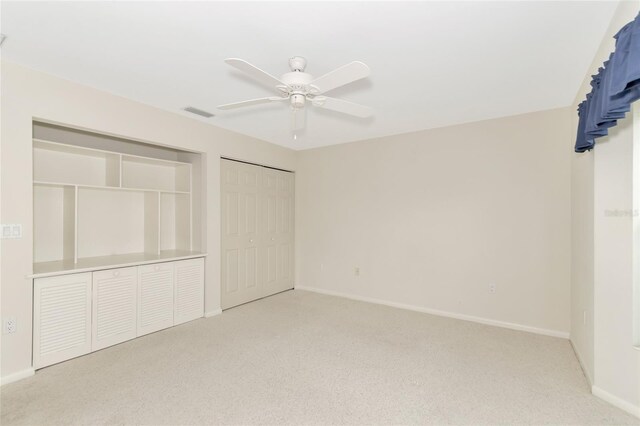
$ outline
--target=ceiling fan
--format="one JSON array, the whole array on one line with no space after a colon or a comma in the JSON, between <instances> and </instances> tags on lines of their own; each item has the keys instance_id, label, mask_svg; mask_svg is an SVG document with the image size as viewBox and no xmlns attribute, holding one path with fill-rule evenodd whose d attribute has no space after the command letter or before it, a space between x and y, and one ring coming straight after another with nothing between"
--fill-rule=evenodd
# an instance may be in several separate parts
<instances>
[{"instance_id":1,"label":"ceiling fan","mask_svg":"<svg viewBox=\"0 0 640 426\"><path fill-rule=\"evenodd\" d=\"M370 68L365 64L356 60L315 79L311 74L305 72L307 62L305 58L297 56L289 59L290 72L286 73L279 79L273 76L244 60L235 58L224 59L226 63L243 72L254 79L274 89L280 95L254 99L217 106L221 111L267 103L288 101L293 112L301 111L308 102L314 106L362 118L370 117L374 111L369 107L340 99L324 96L324 93L366 77L370 74Z\"/></svg>"}]
</instances>

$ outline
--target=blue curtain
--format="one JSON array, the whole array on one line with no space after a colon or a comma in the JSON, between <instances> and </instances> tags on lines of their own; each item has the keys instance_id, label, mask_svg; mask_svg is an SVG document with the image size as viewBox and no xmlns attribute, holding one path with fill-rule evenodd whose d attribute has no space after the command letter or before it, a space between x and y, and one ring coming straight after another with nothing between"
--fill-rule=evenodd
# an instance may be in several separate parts
<instances>
[{"instance_id":1,"label":"blue curtain","mask_svg":"<svg viewBox=\"0 0 640 426\"><path fill-rule=\"evenodd\" d=\"M580 103L578 109L579 121L575 148L575 152L582 152L592 149L595 144L595 138L608 135L608 129L616 125L618 120L624 118L626 113L630 111L631 104L640 98L640 13L634 20L626 25L614 36L616 40L615 50L609 58L592 78L591 85L592 89L584 101Z\"/></svg>"}]
</instances>

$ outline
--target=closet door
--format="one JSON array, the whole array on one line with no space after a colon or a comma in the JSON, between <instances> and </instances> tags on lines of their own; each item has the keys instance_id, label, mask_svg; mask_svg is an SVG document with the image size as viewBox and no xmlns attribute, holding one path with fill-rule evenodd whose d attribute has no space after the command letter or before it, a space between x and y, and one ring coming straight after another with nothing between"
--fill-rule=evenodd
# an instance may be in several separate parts
<instances>
[{"instance_id":1,"label":"closet door","mask_svg":"<svg viewBox=\"0 0 640 426\"><path fill-rule=\"evenodd\" d=\"M294 173L264 168L261 191L262 198L261 209L261 294L265 296L293 288L294 254Z\"/></svg>"},{"instance_id":2,"label":"closet door","mask_svg":"<svg viewBox=\"0 0 640 426\"><path fill-rule=\"evenodd\" d=\"M200 318L204 315L204 258L193 259L174 262L174 325Z\"/></svg>"},{"instance_id":3,"label":"closet door","mask_svg":"<svg viewBox=\"0 0 640 426\"><path fill-rule=\"evenodd\" d=\"M93 272L92 337L92 350L97 350L135 338L137 333L136 326L138 272L136 267L130 267Z\"/></svg>"},{"instance_id":4,"label":"closet door","mask_svg":"<svg viewBox=\"0 0 640 426\"><path fill-rule=\"evenodd\" d=\"M258 284L259 206L259 192L262 167L226 160L221 160L221 308L226 309L262 297Z\"/></svg>"},{"instance_id":5,"label":"closet door","mask_svg":"<svg viewBox=\"0 0 640 426\"><path fill-rule=\"evenodd\" d=\"M34 306L33 341L33 364L36 369L89 353L91 349L91 273L81 273L53 277L34 279Z\"/></svg>"},{"instance_id":6,"label":"closet door","mask_svg":"<svg viewBox=\"0 0 640 426\"><path fill-rule=\"evenodd\" d=\"M174 265L170 262L138 266L137 323L137 336L139 336L173 326L174 300Z\"/></svg>"}]
</instances>

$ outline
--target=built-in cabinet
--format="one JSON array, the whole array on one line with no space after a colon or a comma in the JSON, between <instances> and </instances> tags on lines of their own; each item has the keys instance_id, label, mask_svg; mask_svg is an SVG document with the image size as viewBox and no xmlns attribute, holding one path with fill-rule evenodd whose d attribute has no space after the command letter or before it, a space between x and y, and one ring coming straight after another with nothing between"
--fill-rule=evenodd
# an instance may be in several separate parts
<instances>
[{"instance_id":1,"label":"built-in cabinet","mask_svg":"<svg viewBox=\"0 0 640 426\"><path fill-rule=\"evenodd\" d=\"M137 337L137 294L138 288L137 267L129 267L93 272L92 283L92 350L97 350Z\"/></svg>"},{"instance_id":2,"label":"built-in cabinet","mask_svg":"<svg viewBox=\"0 0 640 426\"><path fill-rule=\"evenodd\" d=\"M150 333L202 317L204 313L204 258L198 258L82 273L68 274L34 279L34 308L33 363L35 368L40 368L101 349Z\"/></svg>"},{"instance_id":3,"label":"built-in cabinet","mask_svg":"<svg viewBox=\"0 0 640 426\"><path fill-rule=\"evenodd\" d=\"M173 317L174 326L175 325L190 321L201 317L202 313L204 297L204 288L202 284L204 281L204 270L201 259L194 259L174 263L174 302L173 306L174 310Z\"/></svg>"},{"instance_id":4,"label":"built-in cabinet","mask_svg":"<svg viewBox=\"0 0 640 426\"><path fill-rule=\"evenodd\" d=\"M143 335L163 329L173 325L174 299L173 263L162 263L158 264L147 265L138 267L138 312L137 331L138 335Z\"/></svg>"},{"instance_id":5,"label":"built-in cabinet","mask_svg":"<svg viewBox=\"0 0 640 426\"><path fill-rule=\"evenodd\" d=\"M200 224L206 203L198 196L203 192L201 154L130 141L34 122L33 157L33 364L36 369L204 316L204 260Z\"/></svg>"},{"instance_id":6,"label":"built-in cabinet","mask_svg":"<svg viewBox=\"0 0 640 426\"><path fill-rule=\"evenodd\" d=\"M33 364L37 368L52 364L91 352L92 346L92 273L79 273L34 280Z\"/></svg>"}]
</instances>

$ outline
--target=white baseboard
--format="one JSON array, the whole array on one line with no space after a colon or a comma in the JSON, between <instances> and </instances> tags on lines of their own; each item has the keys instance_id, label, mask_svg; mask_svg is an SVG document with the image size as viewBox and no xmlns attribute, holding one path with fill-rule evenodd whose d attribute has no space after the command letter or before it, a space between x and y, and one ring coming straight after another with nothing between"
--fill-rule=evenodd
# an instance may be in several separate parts
<instances>
[{"instance_id":1,"label":"white baseboard","mask_svg":"<svg viewBox=\"0 0 640 426\"><path fill-rule=\"evenodd\" d=\"M219 309L213 310L205 313L204 316L206 318L208 318L219 315L223 312L222 311L219 307Z\"/></svg>"},{"instance_id":2,"label":"white baseboard","mask_svg":"<svg viewBox=\"0 0 640 426\"><path fill-rule=\"evenodd\" d=\"M4 385L18 381L34 375L35 373L34 368L29 368L24 370L5 376L0 379L0 385Z\"/></svg>"},{"instance_id":3,"label":"white baseboard","mask_svg":"<svg viewBox=\"0 0 640 426\"><path fill-rule=\"evenodd\" d=\"M616 396L596 386L592 386L592 394L602 399L612 405L623 410L636 417L640 418L640 406L635 405Z\"/></svg>"},{"instance_id":4,"label":"white baseboard","mask_svg":"<svg viewBox=\"0 0 640 426\"><path fill-rule=\"evenodd\" d=\"M418 306L365 297L307 286L297 285L294 289L309 291L329 295L347 298L354 300L377 304L414 311L435 315L468 321L515 330L529 332L542 335L569 339L569 332L565 332L556 330L545 329L508 322L501 321L468 315L451 312L432 309Z\"/></svg>"},{"instance_id":5,"label":"white baseboard","mask_svg":"<svg viewBox=\"0 0 640 426\"><path fill-rule=\"evenodd\" d=\"M579 352L571 339L570 338L570 342L573 350L584 374L590 387L593 387L593 382L588 370Z\"/></svg>"}]
</instances>

